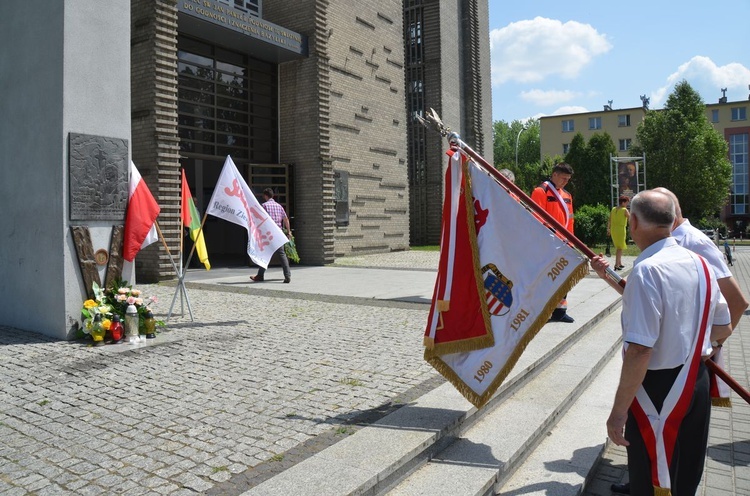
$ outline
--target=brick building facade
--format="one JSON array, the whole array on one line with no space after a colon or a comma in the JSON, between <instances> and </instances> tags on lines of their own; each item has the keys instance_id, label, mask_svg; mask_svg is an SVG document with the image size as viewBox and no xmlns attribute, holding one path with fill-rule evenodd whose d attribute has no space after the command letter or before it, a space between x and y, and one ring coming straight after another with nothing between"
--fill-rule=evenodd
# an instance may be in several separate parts
<instances>
[{"instance_id":1,"label":"brick building facade","mask_svg":"<svg viewBox=\"0 0 750 496\"><path fill-rule=\"evenodd\" d=\"M231 155L256 194L269 184L278 191L280 201L287 206L303 264L327 264L344 255L409 249L410 244L438 243L439 236L445 142L440 138L416 127L411 115L433 108L480 153L492 153L488 16L487 0L386 0L376 3L347 0L279 0L262 4L257 0L131 0L132 158L162 207L159 223L172 255L180 250L180 169L184 167L199 210L204 211L226 153ZM209 255L214 265L246 263L244 230L210 217L204 226ZM136 264L139 281L171 278L174 272L165 247L155 243L140 253ZM284 40L301 40L302 50L288 49Z\"/></svg>"}]
</instances>

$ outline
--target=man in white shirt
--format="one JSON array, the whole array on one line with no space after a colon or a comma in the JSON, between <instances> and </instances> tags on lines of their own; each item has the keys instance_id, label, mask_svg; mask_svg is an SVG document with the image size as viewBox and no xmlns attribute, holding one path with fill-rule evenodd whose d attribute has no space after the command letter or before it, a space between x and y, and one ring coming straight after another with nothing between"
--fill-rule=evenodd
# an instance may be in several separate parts
<instances>
[{"instance_id":1,"label":"man in white shirt","mask_svg":"<svg viewBox=\"0 0 750 496\"><path fill-rule=\"evenodd\" d=\"M643 191L631 201L631 237L642 252L636 261L623 294L622 322L624 349L621 377L607 426L610 439L616 444L627 446L631 493L641 495L671 489L673 495L694 495L703 472L710 414L709 379L702 358L713 353L713 347L731 334L730 315L713 273L703 259L679 245L670 235L675 216L675 206L669 195L655 191ZM607 264L601 257L594 257L591 265L599 275L607 280L604 271Z\"/></svg>"},{"instance_id":2,"label":"man in white shirt","mask_svg":"<svg viewBox=\"0 0 750 496\"><path fill-rule=\"evenodd\" d=\"M665 188L659 187L653 190L668 194L675 204L675 226L672 233L678 244L704 257L713 269L722 294L727 302L731 316L732 329L736 328L740 319L750 304L741 291L739 285L725 262L723 254L713 241L704 233L690 224L689 220L683 217L678 199L672 192Z\"/></svg>"}]
</instances>

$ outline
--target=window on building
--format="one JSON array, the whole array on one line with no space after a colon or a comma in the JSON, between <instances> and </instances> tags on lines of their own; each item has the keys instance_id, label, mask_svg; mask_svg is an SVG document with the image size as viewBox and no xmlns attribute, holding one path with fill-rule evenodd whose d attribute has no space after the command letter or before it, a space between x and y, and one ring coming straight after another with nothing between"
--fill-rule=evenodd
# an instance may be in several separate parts
<instances>
[{"instance_id":1,"label":"window on building","mask_svg":"<svg viewBox=\"0 0 750 496\"><path fill-rule=\"evenodd\" d=\"M630 149L632 139L619 139L619 151L626 151Z\"/></svg>"},{"instance_id":2,"label":"window on building","mask_svg":"<svg viewBox=\"0 0 750 496\"><path fill-rule=\"evenodd\" d=\"M729 156L732 167L732 179L731 208L733 214L748 214L748 133L729 135Z\"/></svg>"},{"instance_id":3,"label":"window on building","mask_svg":"<svg viewBox=\"0 0 750 496\"><path fill-rule=\"evenodd\" d=\"M348 193L349 183L349 177L348 172L344 171L334 170L334 192L335 212L336 226L349 226L349 197Z\"/></svg>"},{"instance_id":4,"label":"window on building","mask_svg":"<svg viewBox=\"0 0 750 496\"><path fill-rule=\"evenodd\" d=\"M562 123L562 132L573 132L574 130L574 120L570 119L571 120L563 120Z\"/></svg>"},{"instance_id":5,"label":"window on building","mask_svg":"<svg viewBox=\"0 0 750 496\"><path fill-rule=\"evenodd\" d=\"M711 114L711 122L714 123L718 123L719 121L719 110L717 109L712 109Z\"/></svg>"},{"instance_id":6,"label":"window on building","mask_svg":"<svg viewBox=\"0 0 750 496\"><path fill-rule=\"evenodd\" d=\"M627 127L631 126L630 114L620 114L622 115L618 115L618 126L621 127Z\"/></svg>"},{"instance_id":7,"label":"window on building","mask_svg":"<svg viewBox=\"0 0 750 496\"><path fill-rule=\"evenodd\" d=\"M731 116L732 121L742 120L746 120L747 119L746 112L746 107L735 107L731 109Z\"/></svg>"},{"instance_id":8,"label":"window on building","mask_svg":"<svg viewBox=\"0 0 750 496\"><path fill-rule=\"evenodd\" d=\"M601 117L592 117L590 118L589 119L589 129L592 130L596 130L601 129L602 125L602 122Z\"/></svg>"},{"instance_id":9,"label":"window on building","mask_svg":"<svg viewBox=\"0 0 750 496\"><path fill-rule=\"evenodd\" d=\"M562 145L563 151L563 155L565 155L567 154L569 150L569 146L571 146L567 143L566 143Z\"/></svg>"}]
</instances>

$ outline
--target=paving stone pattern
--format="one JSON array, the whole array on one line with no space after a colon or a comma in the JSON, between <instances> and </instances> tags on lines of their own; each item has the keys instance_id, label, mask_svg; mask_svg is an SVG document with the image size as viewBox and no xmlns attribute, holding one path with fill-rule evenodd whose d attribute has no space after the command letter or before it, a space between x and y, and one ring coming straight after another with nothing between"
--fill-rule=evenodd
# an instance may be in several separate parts
<instances>
[{"instance_id":1,"label":"paving stone pattern","mask_svg":"<svg viewBox=\"0 0 750 496\"><path fill-rule=\"evenodd\" d=\"M117 352L76 342L58 342L40 335L0 326L0 495L114 494L139 495L238 494L248 488L232 480L246 481L248 472L299 456L300 447L314 451L323 448L315 442L330 443L353 432L352 421L385 412L394 401L421 387L434 387L442 380L422 358L421 340L428 307L416 304L406 308L270 297L235 292L189 289L195 323L187 315L170 319L169 331L160 336L171 342ZM157 318L165 318L174 290L166 285L142 285L143 294L158 296ZM433 269L438 264L436 251L410 260L411 268ZM368 257L367 266L393 266L394 255Z\"/></svg>"},{"instance_id":2,"label":"paving stone pattern","mask_svg":"<svg viewBox=\"0 0 750 496\"><path fill-rule=\"evenodd\" d=\"M750 495L750 406L733 392L731 408L713 408L712 412L708 452L701 486L698 495L705 496ZM587 496L609 496L611 483L627 482L627 458L626 449L610 444L605 453L591 481L583 494ZM746 389L750 387L750 377L747 366L750 348L750 318L745 315L725 347L728 372ZM750 249L738 246L734 259L734 264L731 268L745 295L750 295Z\"/></svg>"}]
</instances>

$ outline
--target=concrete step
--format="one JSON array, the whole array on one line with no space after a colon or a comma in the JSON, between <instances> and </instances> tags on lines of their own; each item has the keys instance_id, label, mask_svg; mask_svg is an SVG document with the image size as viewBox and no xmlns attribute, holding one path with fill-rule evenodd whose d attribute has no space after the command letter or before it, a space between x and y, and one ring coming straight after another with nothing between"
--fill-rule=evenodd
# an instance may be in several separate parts
<instances>
[{"instance_id":1,"label":"concrete step","mask_svg":"<svg viewBox=\"0 0 750 496\"><path fill-rule=\"evenodd\" d=\"M495 484L516 469L545 437L619 348L619 315L615 314L608 317L558 357L532 380L513 393L492 411L486 414L449 446L387 493L392 496L411 496L420 495L441 496L494 494Z\"/></svg>"},{"instance_id":2,"label":"concrete step","mask_svg":"<svg viewBox=\"0 0 750 496\"><path fill-rule=\"evenodd\" d=\"M538 446L509 478L502 480L495 485L495 493L504 496L575 496L582 494L607 445L606 419L608 418L615 391L618 384L622 361L619 353L614 353L612 357L578 399Z\"/></svg>"},{"instance_id":3,"label":"concrete step","mask_svg":"<svg viewBox=\"0 0 750 496\"><path fill-rule=\"evenodd\" d=\"M602 345L608 341L610 349L615 341L606 336L583 343L582 339L619 306L619 296L598 278L588 278L575 287L568 300L576 303L568 311L577 318L574 324L548 324L529 345L499 391L487 405L478 411L449 384L444 384L387 416L244 493L245 496L256 495L264 496L298 494L303 487L303 494L332 496L336 495L383 494L458 439L461 434L512 398L516 392L539 375L560 356L572 349L581 350L587 360L595 356L595 363L606 352ZM582 368L574 362L567 369ZM524 419L524 423L531 425L536 421ZM465 494L460 491L451 494Z\"/></svg>"}]
</instances>

